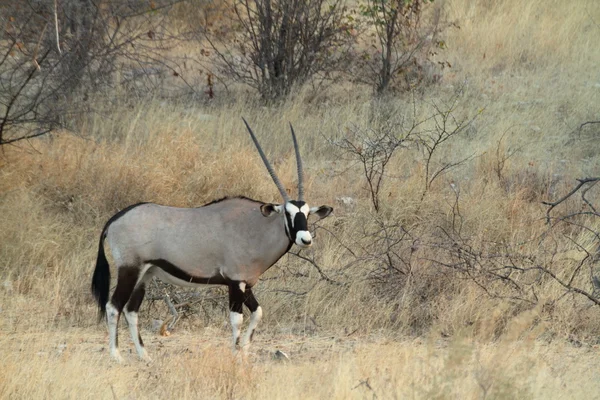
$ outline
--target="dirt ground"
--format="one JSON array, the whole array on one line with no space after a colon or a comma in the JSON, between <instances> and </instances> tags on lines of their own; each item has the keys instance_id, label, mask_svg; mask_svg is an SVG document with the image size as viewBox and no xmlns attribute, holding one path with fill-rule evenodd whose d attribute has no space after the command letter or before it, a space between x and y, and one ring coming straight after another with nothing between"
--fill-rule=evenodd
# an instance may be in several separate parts
<instances>
[{"instance_id":1,"label":"dirt ground","mask_svg":"<svg viewBox=\"0 0 600 400\"><path fill-rule=\"evenodd\" d=\"M0 393L2 398L178 398L453 398L538 398L551 399L600 398L600 349L591 346L562 343L541 344L537 341L519 341L485 344L453 339L391 339L374 335L363 337L309 336L259 333L246 360L231 353L228 332L223 328L206 327L197 331L177 331L167 337L143 330L147 350L154 361L148 362L138 361L126 329L121 325L121 352L126 362L118 364L109 359L106 333L101 325L94 328L75 328L63 331L4 334L0 342L3 372L0 376ZM285 352L290 360L280 360L274 355L277 350Z\"/></svg>"}]
</instances>

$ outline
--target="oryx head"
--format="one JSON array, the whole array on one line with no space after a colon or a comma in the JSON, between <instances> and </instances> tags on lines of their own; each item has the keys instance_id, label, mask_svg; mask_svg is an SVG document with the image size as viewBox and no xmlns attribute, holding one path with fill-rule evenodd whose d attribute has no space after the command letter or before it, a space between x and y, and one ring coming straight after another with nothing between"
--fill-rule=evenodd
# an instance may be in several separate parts
<instances>
[{"instance_id":1,"label":"oryx head","mask_svg":"<svg viewBox=\"0 0 600 400\"><path fill-rule=\"evenodd\" d=\"M261 211L264 216L268 217L274 213L284 214L285 218L285 225L286 233L290 240L300 247L306 248L312 245L312 236L308 229L308 218L311 214L315 215L320 219L328 217L334 208L327 206L311 207L304 201L303 174L302 162L294 130L290 122L291 132L297 161L298 181L298 200L291 200L265 155L254 134L245 119L243 120L257 149L267 169L278 189L284 201L284 204L265 204L261 206Z\"/></svg>"}]
</instances>

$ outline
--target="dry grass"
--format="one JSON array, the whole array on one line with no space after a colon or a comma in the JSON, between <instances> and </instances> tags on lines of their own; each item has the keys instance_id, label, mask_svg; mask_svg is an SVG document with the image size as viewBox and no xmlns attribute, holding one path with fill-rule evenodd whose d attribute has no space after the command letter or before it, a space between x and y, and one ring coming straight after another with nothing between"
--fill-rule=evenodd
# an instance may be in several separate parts
<instances>
[{"instance_id":1,"label":"dry grass","mask_svg":"<svg viewBox=\"0 0 600 400\"><path fill-rule=\"evenodd\" d=\"M600 394L596 338L600 323L596 307L582 297L568 295L549 279L538 282L539 305L527 307L499 297L490 297L468 281L453 278L425 259L433 255L419 248L411 279L387 285L365 279L378 263L370 258L345 268L352 257L334 237L319 231L314 255L328 277L349 285L341 287L325 282L313 267L292 256L284 257L257 286L257 295L266 312L248 363L235 360L229 351L224 298L218 307L207 301L205 313L181 321L173 335L165 339L149 329L151 319L167 317L162 307L142 305L142 332L154 361L146 366L126 351L127 364L119 367L108 360L105 327L97 324L89 287L100 227L116 211L138 200L193 207L222 196L239 194L267 201L278 201L278 195L252 147L239 117L246 115L271 158L285 186L294 193L295 163L286 123L292 121L300 138L310 204L333 204L337 214L321 223L349 246L366 246L362 232L373 227L374 216L360 169L323 140L343 135L348 128L373 126L383 116L400 119L412 109L411 99L393 98L376 108L365 89L340 85L316 95L308 89L275 108L260 107L245 99L213 105L170 104L151 99L111 114L91 116L81 124L80 136L65 134L3 149L0 159L0 347L0 398L23 398L409 398L593 398ZM440 85L428 89L416 99L417 118L429 116L432 102L442 103L463 87L457 116L479 115L471 129L449 143L436 158L437 165L475 154L473 159L440 178L421 202L424 164L417 150L402 150L390 165L382 215L430 238L436 227L450 225L454 196L450 182L461 187L463 231L479 244L489 241L517 244L537 236L545 229L541 201L565 192L574 178L598 173L600 147L591 130L575 131L581 122L598 119L600 53L594 41L600 34L600 6L593 0L574 3L538 1L458 1L440 3L461 28L448 32L446 57L453 65ZM559 273L567 274L581 255L572 243L558 237L562 256L553 261ZM279 363L270 358L276 348L291 353L291 363ZM590 251L599 244L583 231L578 239ZM131 349L126 330L121 328L121 348ZM529 243L523 250L542 255L544 250ZM343 205L338 199L344 195L355 199L356 205ZM591 291L590 282L576 282Z\"/></svg>"},{"instance_id":2,"label":"dry grass","mask_svg":"<svg viewBox=\"0 0 600 400\"><path fill-rule=\"evenodd\" d=\"M475 344L459 340L447 342L425 338L398 342L379 337L333 338L309 338L298 336L282 335L266 338L261 334L255 344L263 350L251 354L246 363L232 356L225 341L214 338L226 332L210 328L167 338L152 338L147 345L155 360L146 364L134 360L133 354L126 354L127 362L123 365L116 365L108 360L105 345L106 337L95 330L74 328L68 331L28 333L6 336L2 345L3 376L0 380L0 393L6 398L181 398L269 398L278 399L301 398L317 399L408 398L468 399L491 398L503 399L518 398L594 398L599 389L597 370L599 366L597 350L578 349L556 345L548 346L529 341L525 342L501 341L494 344ZM272 359L268 350L281 348L291 355L293 362L282 362Z\"/></svg>"}]
</instances>

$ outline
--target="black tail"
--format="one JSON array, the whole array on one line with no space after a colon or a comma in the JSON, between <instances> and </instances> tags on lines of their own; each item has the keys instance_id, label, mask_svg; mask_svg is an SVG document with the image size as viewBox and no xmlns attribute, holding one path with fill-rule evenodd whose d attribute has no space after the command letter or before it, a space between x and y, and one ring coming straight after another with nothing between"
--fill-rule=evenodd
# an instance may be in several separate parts
<instances>
[{"instance_id":1,"label":"black tail","mask_svg":"<svg viewBox=\"0 0 600 400\"><path fill-rule=\"evenodd\" d=\"M106 305L108 301L111 275L110 273L109 264L104 251L104 239L106 235L106 226L100 235L99 247L95 270L94 270L91 287L92 293L98 303L99 311L98 319L101 320L106 316Z\"/></svg>"},{"instance_id":2,"label":"black tail","mask_svg":"<svg viewBox=\"0 0 600 400\"><path fill-rule=\"evenodd\" d=\"M128 206L111 217L106 223L100 236L97 260L92 280L91 289L93 295L98 303L99 311L99 322L106 316L106 307L109 297L110 282L111 276L108 261L105 254L104 247L104 241L108 229L111 224L133 208L148 203L139 203Z\"/></svg>"}]
</instances>

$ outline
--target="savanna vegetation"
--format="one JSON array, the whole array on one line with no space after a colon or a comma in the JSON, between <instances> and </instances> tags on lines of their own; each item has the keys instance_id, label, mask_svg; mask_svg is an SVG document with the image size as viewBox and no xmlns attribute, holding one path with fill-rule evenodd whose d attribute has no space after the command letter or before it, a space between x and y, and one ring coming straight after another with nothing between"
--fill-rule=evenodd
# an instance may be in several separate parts
<instances>
[{"instance_id":1,"label":"savanna vegetation","mask_svg":"<svg viewBox=\"0 0 600 400\"><path fill-rule=\"evenodd\" d=\"M131 2L50 1L0 2L0 246L0 397L5 398L509 398L595 398L600 391L598 336L600 329L600 82L600 5L595 1L473 1L461 0L367 1L318 0ZM306 198L311 205L333 205L334 215L312 226L316 245L300 252L294 248L264 275L254 291L265 313L246 361L231 354L226 289L217 287L189 291L154 282L141 309L141 332L153 362L138 362L123 323L120 347L127 363L118 366L108 358L106 326L97 323L96 308L89 289L101 227L117 211L140 200L191 208L224 196L240 195L276 203L280 198L245 130L241 117L248 119L292 198L296 189L296 169L288 122L294 125L303 154ZM288 353L289 362L273 357L276 349Z\"/></svg>"}]
</instances>

